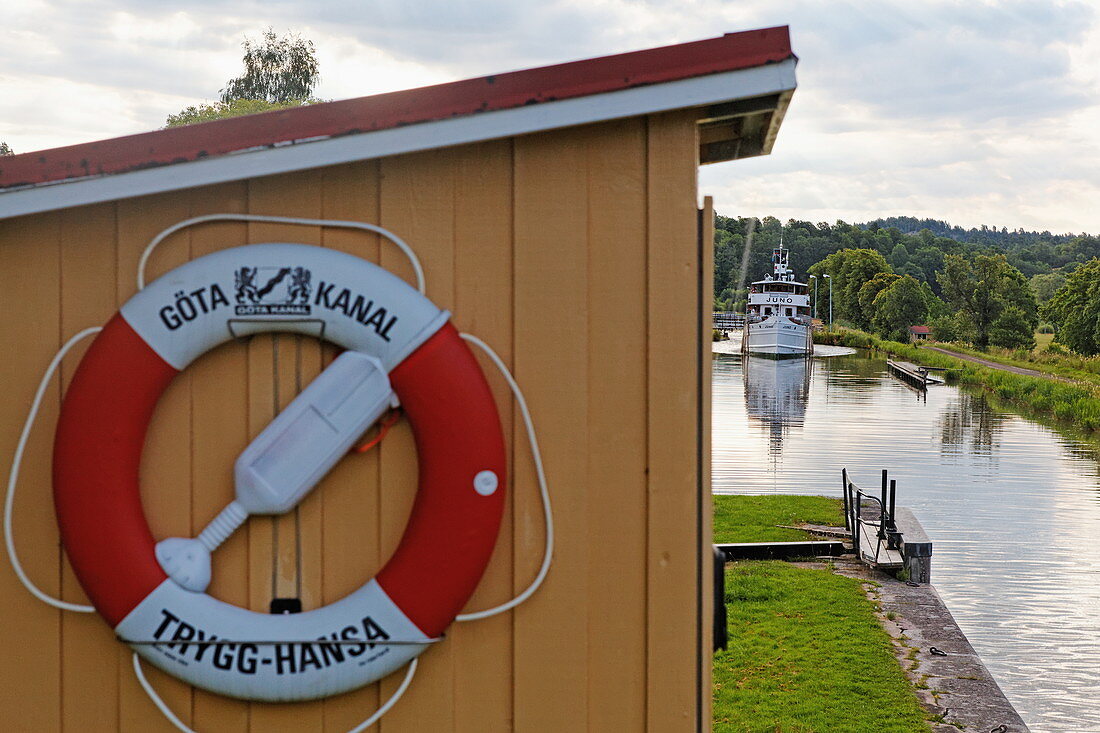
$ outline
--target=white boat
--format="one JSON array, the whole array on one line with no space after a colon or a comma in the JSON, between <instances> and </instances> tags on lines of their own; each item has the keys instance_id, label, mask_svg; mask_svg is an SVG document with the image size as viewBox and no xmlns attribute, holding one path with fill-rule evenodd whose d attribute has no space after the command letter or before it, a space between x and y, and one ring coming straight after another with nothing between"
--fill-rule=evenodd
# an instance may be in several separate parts
<instances>
[{"instance_id":1,"label":"white boat","mask_svg":"<svg viewBox=\"0 0 1100 733\"><path fill-rule=\"evenodd\" d=\"M788 251L781 245L772 251L773 274L750 284L746 320L742 341L742 352L778 358L810 355L813 350L811 312L807 284L796 281L788 265Z\"/></svg>"}]
</instances>

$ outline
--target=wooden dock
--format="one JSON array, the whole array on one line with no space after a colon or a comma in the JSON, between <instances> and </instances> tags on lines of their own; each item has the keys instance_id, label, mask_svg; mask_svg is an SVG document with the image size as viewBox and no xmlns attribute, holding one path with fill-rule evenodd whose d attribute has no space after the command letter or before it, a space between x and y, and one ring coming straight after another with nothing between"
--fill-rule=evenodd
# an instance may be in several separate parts
<instances>
[{"instance_id":1,"label":"wooden dock","mask_svg":"<svg viewBox=\"0 0 1100 733\"><path fill-rule=\"evenodd\" d=\"M918 389L926 389L928 385L940 385L946 381L941 377L932 375L929 373L933 368L926 367L903 361L888 360L887 363L890 373Z\"/></svg>"},{"instance_id":2,"label":"wooden dock","mask_svg":"<svg viewBox=\"0 0 1100 733\"><path fill-rule=\"evenodd\" d=\"M896 481L888 481L887 471L883 470L880 496L862 490L851 481L846 469L842 469L843 496L846 528L852 533L854 551L859 559L872 567L888 571L904 569L907 562L904 544L905 539L895 520L896 515L895 498ZM913 529L915 539L919 541L924 534ZM931 543L927 542L926 555L931 556ZM903 509L902 513L908 518L913 516ZM912 549L926 551L923 545ZM920 526L912 517L912 525Z\"/></svg>"},{"instance_id":3,"label":"wooden dock","mask_svg":"<svg viewBox=\"0 0 1100 733\"><path fill-rule=\"evenodd\" d=\"M878 538L877 533L873 531L873 527L865 527L859 534L859 541L858 556L868 565L885 570L898 569L902 568L905 563L901 550L889 548L887 540Z\"/></svg>"}]
</instances>

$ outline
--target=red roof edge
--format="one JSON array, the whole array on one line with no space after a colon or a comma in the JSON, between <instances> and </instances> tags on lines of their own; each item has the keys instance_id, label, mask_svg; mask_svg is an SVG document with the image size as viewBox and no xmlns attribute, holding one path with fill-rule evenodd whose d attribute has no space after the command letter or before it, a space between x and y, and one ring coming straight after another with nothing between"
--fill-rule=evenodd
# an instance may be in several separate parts
<instances>
[{"instance_id":1,"label":"red roof edge","mask_svg":"<svg viewBox=\"0 0 1100 733\"><path fill-rule=\"evenodd\" d=\"M623 90L629 88L766 65L793 58L787 25L728 34L717 38L590 59L395 92L221 120L0 158L0 189L139 170L284 143L362 133L449 118Z\"/></svg>"}]
</instances>

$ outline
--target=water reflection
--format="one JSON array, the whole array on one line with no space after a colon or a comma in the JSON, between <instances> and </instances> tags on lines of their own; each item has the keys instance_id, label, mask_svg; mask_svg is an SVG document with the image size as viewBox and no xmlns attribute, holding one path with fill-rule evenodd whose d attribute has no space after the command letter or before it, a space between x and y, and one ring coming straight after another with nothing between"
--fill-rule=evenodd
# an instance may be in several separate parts
<instances>
[{"instance_id":1,"label":"water reflection","mask_svg":"<svg viewBox=\"0 0 1100 733\"><path fill-rule=\"evenodd\" d=\"M956 400L941 413L938 419L941 438L941 451L948 453L970 452L990 456L995 452L998 433L1008 419L1006 414L995 411L984 394L972 394L968 392L958 392Z\"/></svg>"},{"instance_id":2,"label":"water reflection","mask_svg":"<svg viewBox=\"0 0 1100 733\"><path fill-rule=\"evenodd\" d=\"M932 387L923 402L899 381L885 375L885 362L862 352L851 356L811 359L803 369L778 363L759 365L753 359L744 370L738 356L714 356L713 480L715 493L810 493L840 496L840 467L847 467L856 481L873 484L882 468L889 468L899 487L899 503L914 508L935 543L933 575L938 590L1018 710L1036 731L1100 731L1100 710L1093 701L1100 682L1100 566L1100 484L1095 446L1029 421L981 395L950 387Z\"/></svg>"},{"instance_id":3,"label":"water reflection","mask_svg":"<svg viewBox=\"0 0 1100 733\"><path fill-rule=\"evenodd\" d=\"M779 360L747 355L743 360L745 401L747 415L763 424L768 431L770 451L773 455L781 450L784 438L792 427L800 427L803 423L810 386L811 360L806 358L795 358Z\"/></svg>"}]
</instances>

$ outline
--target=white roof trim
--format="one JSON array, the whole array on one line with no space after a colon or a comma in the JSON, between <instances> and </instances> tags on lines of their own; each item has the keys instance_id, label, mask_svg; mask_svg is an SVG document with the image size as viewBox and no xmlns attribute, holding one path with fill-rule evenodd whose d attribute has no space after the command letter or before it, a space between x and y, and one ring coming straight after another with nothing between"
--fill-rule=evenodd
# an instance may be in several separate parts
<instances>
[{"instance_id":1,"label":"white roof trim","mask_svg":"<svg viewBox=\"0 0 1100 733\"><path fill-rule=\"evenodd\" d=\"M450 146L717 103L793 90L796 86L794 58L774 64L649 85L641 87L382 130L276 147L256 149L195 161L130 172L78 179L0 192L0 219L128 198Z\"/></svg>"}]
</instances>

